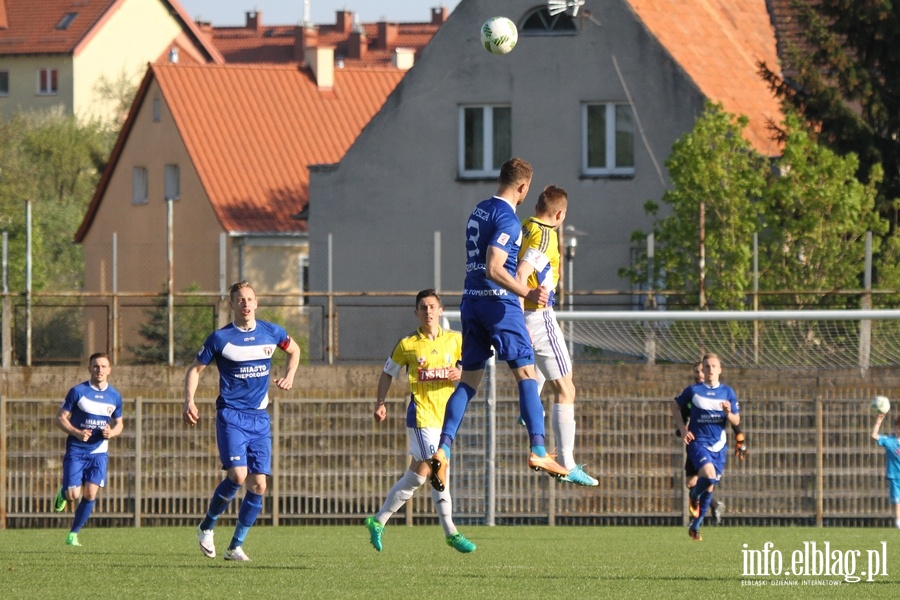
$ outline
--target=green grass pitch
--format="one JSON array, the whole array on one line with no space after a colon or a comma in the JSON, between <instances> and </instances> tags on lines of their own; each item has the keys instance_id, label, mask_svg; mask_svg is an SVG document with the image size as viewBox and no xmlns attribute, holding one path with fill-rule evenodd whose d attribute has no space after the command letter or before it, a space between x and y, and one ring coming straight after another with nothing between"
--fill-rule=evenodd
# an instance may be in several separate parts
<instances>
[{"instance_id":1,"label":"green grass pitch","mask_svg":"<svg viewBox=\"0 0 900 600\"><path fill-rule=\"evenodd\" d=\"M223 561L222 554L233 528L225 522L217 528L218 558L208 559L200 553L193 528L86 528L79 534L83 547L65 546L66 529L0 531L0 597L6 599L81 598L180 598L191 599L253 598L392 599L439 598L458 600L486 598L492 600L612 598L667 600L682 598L825 598L900 598L900 531L884 528L703 527L704 541L692 543L683 527L623 527L463 526L459 529L479 547L474 554L462 555L447 546L438 526L387 525L382 553L371 548L365 526L254 527L243 547L254 562L240 564ZM826 542L832 569L862 575L870 558L888 573L848 584L842 576L815 575L803 552L814 542L822 557ZM774 569L780 556L783 570L791 568L792 555L810 570L811 575L746 575L747 550L759 551ZM772 542L767 555L762 554L766 542Z\"/></svg>"}]
</instances>

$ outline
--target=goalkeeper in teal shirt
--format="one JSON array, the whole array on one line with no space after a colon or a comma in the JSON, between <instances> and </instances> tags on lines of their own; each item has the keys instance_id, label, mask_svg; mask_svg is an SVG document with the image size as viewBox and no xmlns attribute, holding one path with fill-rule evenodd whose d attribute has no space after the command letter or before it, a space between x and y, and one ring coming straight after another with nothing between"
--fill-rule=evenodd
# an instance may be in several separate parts
<instances>
[{"instance_id":1,"label":"goalkeeper in teal shirt","mask_svg":"<svg viewBox=\"0 0 900 600\"><path fill-rule=\"evenodd\" d=\"M885 475L889 485L889 500L893 507L894 515L894 526L900 530L900 439L895 435L885 435L879 434L880 427L886 416L886 413L877 413L871 436L881 446L885 449L886 459L886 470ZM900 419L895 419L894 432L900 430Z\"/></svg>"}]
</instances>

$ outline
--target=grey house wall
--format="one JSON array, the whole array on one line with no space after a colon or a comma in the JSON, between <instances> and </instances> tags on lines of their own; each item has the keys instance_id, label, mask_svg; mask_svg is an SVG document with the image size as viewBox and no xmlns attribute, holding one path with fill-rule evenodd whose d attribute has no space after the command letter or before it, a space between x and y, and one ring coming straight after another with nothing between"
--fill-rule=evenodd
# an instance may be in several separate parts
<instances>
[{"instance_id":1,"label":"grey house wall","mask_svg":"<svg viewBox=\"0 0 900 600\"><path fill-rule=\"evenodd\" d=\"M588 234L579 240L575 268L576 290L627 289L629 285L617 276L618 269L629 264L631 249L630 236L633 230L649 230L652 222L642 211L647 199L660 200L667 180L663 164L677 138L691 129L706 99L622 0L588 1L594 20L579 17L577 35L520 35L517 48L507 56L493 56L480 47L479 26L490 16L502 14L521 24L522 17L538 4L510 0L463 0L341 161L335 168L312 169L310 187L310 285L313 290L327 290L329 263L334 291L374 291L415 290L434 285L434 233L440 231L440 289L459 292L463 284L463 236L465 221L474 204L496 191L496 180L466 180L458 178L459 106L463 104L508 104L512 107L513 154L529 160L536 169L531 194L518 211L523 218L531 214L540 189L551 183L564 187L571 195L567 222ZM626 178L589 177L581 175L582 125L581 106L583 102L627 102L626 85L642 128L635 141L635 177ZM341 354L352 358L355 337L387 336L393 339L415 326L406 307L362 326L343 317L340 324ZM328 256L328 235L332 237L333 256Z\"/></svg>"}]
</instances>

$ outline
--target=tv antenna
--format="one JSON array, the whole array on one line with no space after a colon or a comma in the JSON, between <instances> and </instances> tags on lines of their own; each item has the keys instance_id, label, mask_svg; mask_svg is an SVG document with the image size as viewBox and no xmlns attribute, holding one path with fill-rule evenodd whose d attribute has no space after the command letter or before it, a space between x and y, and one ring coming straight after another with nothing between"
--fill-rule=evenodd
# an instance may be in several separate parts
<instances>
[{"instance_id":1,"label":"tv antenna","mask_svg":"<svg viewBox=\"0 0 900 600\"><path fill-rule=\"evenodd\" d=\"M580 8L585 4L585 0L548 0L547 4L549 15L554 16L572 9L571 16L576 17Z\"/></svg>"}]
</instances>

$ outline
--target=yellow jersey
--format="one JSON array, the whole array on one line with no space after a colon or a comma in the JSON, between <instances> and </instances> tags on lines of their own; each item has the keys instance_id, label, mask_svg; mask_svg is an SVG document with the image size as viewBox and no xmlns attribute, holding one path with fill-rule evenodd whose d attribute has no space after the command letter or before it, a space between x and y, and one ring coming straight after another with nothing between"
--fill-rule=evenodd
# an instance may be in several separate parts
<instances>
[{"instance_id":1,"label":"yellow jersey","mask_svg":"<svg viewBox=\"0 0 900 600\"><path fill-rule=\"evenodd\" d=\"M396 378L400 373L402 367L406 366L411 396L411 405L407 414L407 427L442 427L447 402L455 387L455 382L450 380L450 369L456 367L461 359L462 336L458 331L440 329L435 339L430 339L418 329L414 333L399 340L384 368L384 372Z\"/></svg>"},{"instance_id":2,"label":"yellow jersey","mask_svg":"<svg viewBox=\"0 0 900 600\"><path fill-rule=\"evenodd\" d=\"M526 282L527 286L532 289L542 286L550 292L550 298L546 306L538 307L535 303L525 300L524 310L534 310L554 306L555 291L560 277L560 264L559 239L556 229L533 216L522 222L522 242L518 257L519 262L527 262L533 266L534 270Z\"/></svg>"}]
</instances>

